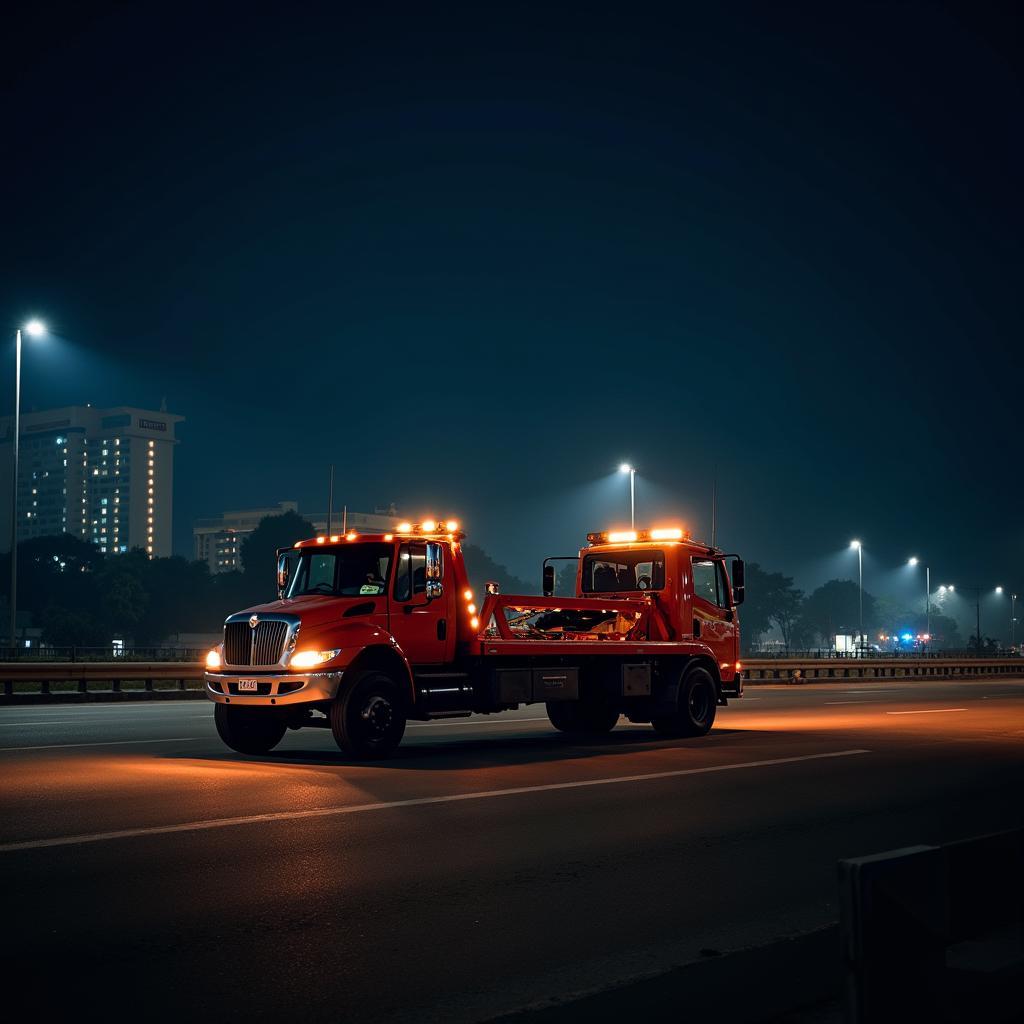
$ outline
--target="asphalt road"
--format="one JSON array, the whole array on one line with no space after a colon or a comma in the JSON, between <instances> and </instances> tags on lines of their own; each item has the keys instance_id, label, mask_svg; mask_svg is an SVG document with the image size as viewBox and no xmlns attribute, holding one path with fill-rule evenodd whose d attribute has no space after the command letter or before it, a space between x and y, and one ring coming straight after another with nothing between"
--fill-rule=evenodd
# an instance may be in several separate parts
<instances>
[{"instance_id":1,"label":"asphalt road","mask_svg":"<svg viewBox=\"0 0 1024 1024\"><path fill-rule=\"evenodd\" d=\"M720 714L714 732L701 740L662 741L648 728L623 722L601 741L577 742L554 732L537 706L507 715L411 725L398 757L373 766L345 763L326 731L291 732L273 755L246 758L222 747L213 729L212 706L201 702L0 708L0 877L3 881L4 1006L21 1001L40 1019L61 1015L235 1020L475 1021L564 994L587 991L691 961L705 948L728 950L810 929L837 919L836 860L907 845L947 841L1024 824L1024 679L1010 680L754 688Z\"/></svg>"}]
</instances>

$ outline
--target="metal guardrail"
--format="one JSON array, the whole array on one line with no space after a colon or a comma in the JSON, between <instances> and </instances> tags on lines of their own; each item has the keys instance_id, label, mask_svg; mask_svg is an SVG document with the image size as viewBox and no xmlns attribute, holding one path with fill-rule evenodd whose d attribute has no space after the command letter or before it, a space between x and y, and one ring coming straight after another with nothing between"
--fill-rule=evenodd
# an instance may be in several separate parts
<instances>
[{"instance_id":1,"label":"metal guardrail","mask_svg":"<svg viewBox=\"0 0 1024 1024\"><path fill-rule=\"evenodd\" d=\"M155 684L171 681L176 692L203 692L203 666L201 662L133 662L120 660L103 662L0 662L0 679L4 698L27 694L50 695L55 684L61 684L62 691L84 695L104 693L149 693L166 689ZM743 660L745 680L750 684L856 681L880 681L895 679L930 679L1010 677L1024 675L1024 658L934 658L914 659L900 657L891 659L810 659L804 658ZM74 689L69 691L66 684L74 684Z\"/></svg>"},{"instance_id":2,"label":"metal guardrail","mask_svg":"<svg viewBox=\"0 0 1024 1024\"><path fill-rule=\"evenodd\" d=\"M89 683L107 683L104 692L123 693L127 683L141 683L141 692L155 692L157 682L172 681L176 691L190 690L189 683L202 684L204 668L200 662L131 662L119 660L115 662L20 662L0 664L0 679L5 697L15 696L19 693L32 692L16 684L35 684L39 687L34 692L43 695L50 694L52 685L58 683L74 683L78 694L97 692L98 686L90 690Z\"/></svg>"},{"instance_id":3,"label":"metal guardrail","mask_svg":"<svg viewBox=\"0 0 1024 1024\"><path fill-rule=\"evenodd\" d=\"M968 678L1024 675L1024 659L1017 657L992 658L932 657L914 659L902 656L895 658L799 658L744 659L742 663L746 681L753 684L775 682L791 683L853 680L926 679Z\"/></svg>"},{"instance_id":4,"label":"metal guardrail","mask_svg":"<svg viewBox=\"0 0 1024 1024\"><path fill-rule=\"evenodd\" d=\"M856 652L837 652L830 649L816 649L781 651L752 651L748 660L790 660L794 659L837 660L887 660L902 659L921 660L944 659L966 659L1021 658L1021 653L1012 648L984 649L979 653L974 647L957 649L946 649L931 651L907 651L893 650L873 651L867 654Z\"/></svg>"},{"instance_id":5,"label":"metal guardrail","mask_svg":"<svg viewBox=\"0 0 1024 1024\"><path fill-rule=\"evenodd\" d=\"M115 653L110 645L100 646L77 646L25 648L21 647L0 647L0 663L63 662L162 662L193 662L201 660L206 652L206 648L186 648L159 646L137 647L126 647Z\"/></svg>"}]
</instances>

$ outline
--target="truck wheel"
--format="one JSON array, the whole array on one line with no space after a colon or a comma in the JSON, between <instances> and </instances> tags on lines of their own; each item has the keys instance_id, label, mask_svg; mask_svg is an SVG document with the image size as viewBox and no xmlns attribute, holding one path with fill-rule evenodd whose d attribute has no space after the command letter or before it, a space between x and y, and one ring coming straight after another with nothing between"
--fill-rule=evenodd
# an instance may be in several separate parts
<instances>
[{"instance_id":1,"label":"truck wheel","mask_svg":"<svg viewBox=\"0 0 1024 1024\"><path fill-rule=\"evenodd\" d=\"M351 758L362 760L388 757L400 743L406 726L405 706L398 685L390 676L380 670L370 669L353 674L330 708L330 720L333 736L341 750Z\"/></svg>"},{"instance_id":2,"label":"truck wheel","mask_svg":"<svg viewBox=\"0 0 1024 1024\"><path fill-rule=\"evenodd\" d=\"M575 734L604 734L612 731L619 718L619 712L603 703L570 702L546 702L547 714L553 726L560 731Z\"/></svg>"},{"instance_id":3,"label":"truck wheel","mask_svg":"<svg viewBox=\"0 0 1024 1024\"><path fill-rule=\"evenodd\" d=\"M701 736L709 732L715 720L717 705L717 688L713 677L707 669L699 665L694 665L686 671L680 683L677 712L652 716L651 723L656 732L667 737Z\"/></svg>"},{"instance_id":4,"label":"truck wheel","mask_svg":"<svg viewBox=\"0 0 1024 1024\"><path fill-rule=\"evenodd\" d=\"M226 745L238 752L246 754L265 754L275 747L283 737L288 726L278 712L253 707L233 706L217 703L215 707L215 723L218 734Z\"/></svg>"}]
</instances>

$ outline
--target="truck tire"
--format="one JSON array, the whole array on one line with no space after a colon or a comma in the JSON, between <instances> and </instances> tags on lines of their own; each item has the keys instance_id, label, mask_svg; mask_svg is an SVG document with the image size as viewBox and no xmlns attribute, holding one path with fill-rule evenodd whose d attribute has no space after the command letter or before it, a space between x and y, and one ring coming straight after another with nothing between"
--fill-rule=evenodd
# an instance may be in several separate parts
<instances>
[{"instance_id":1,"label":"truck tire","mask_svg":"<svg viewBox=\"0 0 1024 1024\"><path fill-rule=\"evenodd\" d=\"M677 710L668 714L652 715L651 723L656 732L667 737L705 736L711 729L715 719L717 706L717 688L714 678L708 669L700 665L693 665L685 671L679 685Z\"/></svg>"},{"instance_id":2,"label":"truck tire","mask_svg":"<svg viewBox=\"0 0 1024 1024\"><path fill-rule=\"evenodd\" d=\"M547 714L553 726L560 731L572 734L584 735L589 734L593 735L606 734L613 729L619 718L619 711L603 703L554 701L546 703Z\"/></svg>"},{"instance_id":3,"label":"truck tire","mask_svg":"<svg viewBox=\"0 0 1024 1024\"><path fill-rule=\"evenodd\" d=\"M405 705L400 688L394 679L386 673L376 668L356 672L343 682L343 688L330 708L330 722L333 736L340 749L352 759L365 760L385 758L395 750L403 738L406 725Z\"/></svg>"},{"instance_id":4,"label":"truck tire","mask_svg":"<svg viewBox=\"0 0 1024 1024\"><path fill-rule=\"evenodd\" d=\"M219 703L215 705L215 723L218 734L224 743L235 751L245 754L265 754L274 748L284 736L287 727L283 718L277 711L254 707L234 706Z\"/></svg>"}]
</instances>

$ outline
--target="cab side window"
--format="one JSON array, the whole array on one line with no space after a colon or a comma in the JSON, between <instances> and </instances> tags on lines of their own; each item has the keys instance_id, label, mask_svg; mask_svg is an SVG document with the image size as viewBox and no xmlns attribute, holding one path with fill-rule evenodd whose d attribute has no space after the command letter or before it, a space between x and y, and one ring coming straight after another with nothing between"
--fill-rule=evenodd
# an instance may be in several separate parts
<instances>
[{"instance_id":1,"label":"cab side window","mask_svg":"<svg viewBox=\"0 0 1024 1024\"><path fill-rule=\"evenodd\" d=\"M692 567L693 589L694 596L714 605L718 606L718 579L715 562L708 559L692 558Z\"/></svg>"},{"instance_id":2,"label":"cab side window","mask_svg":"<svg viewBox=\"0 0 1024 1024\"><path fill-rule=\"evenodd\" d=\"M720 608L729 608L729 587L723 562L719 560L693 558L692 563L694 596Z\"/></svg>"},{"instance_id":3,"label":"cab side window","mask_svg":"<svg viewBox=\"0 0 1024 1024\"><path fill-rule=\"evenodd\" d=\"M414 595L426 593L426 547L425 543L402 544L396 569L393 594L396 601L410 601Z\"/></svg>"},{"instance_id":4,"label":"cab side window","mask_svg":"<svg viewBox=\"0 0 1024 1024\"><path fill-rule=\"evenodd\" d=\"M723 561L720 560L715 562L717 569L719 606L723 608L730 608L730 588L728 579Z\"/></svg>"}]
</instances>

